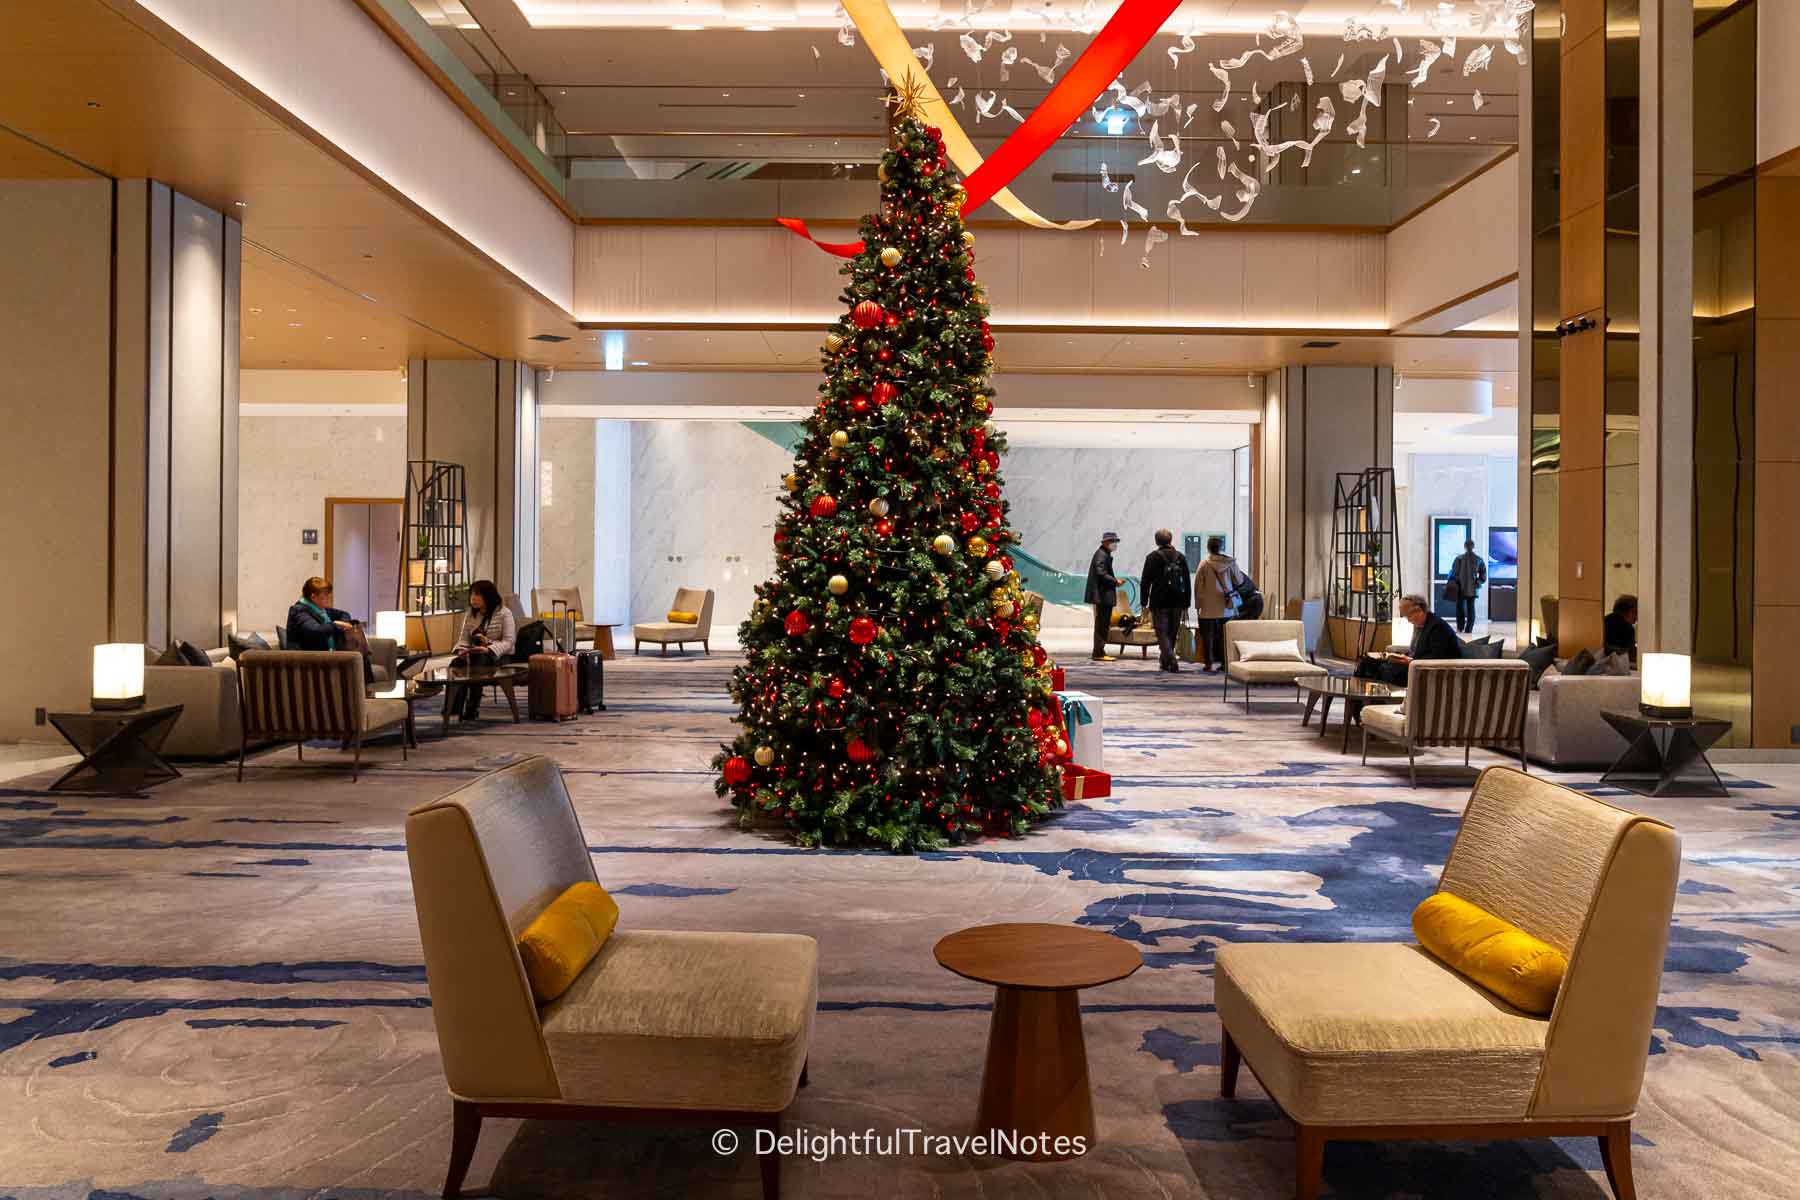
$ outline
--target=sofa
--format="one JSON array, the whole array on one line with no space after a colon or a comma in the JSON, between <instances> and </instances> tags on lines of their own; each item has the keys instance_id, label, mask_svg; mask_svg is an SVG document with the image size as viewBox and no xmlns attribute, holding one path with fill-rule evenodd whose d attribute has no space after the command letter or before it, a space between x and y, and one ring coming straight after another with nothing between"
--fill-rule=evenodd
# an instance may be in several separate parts
<instances>
[{"instance_id":1,"label":"sofa","mask_svg":"<svg viewBox=\"0 0 1800 1200\"><path fill-rule=\"evenodd\" d=\"M485 775L407 815L406 846L434 1022L452 1106L453 1140L444 1196L458 1197L485 1118L615 1120L779 1131L781 1115L804 1083L817 998L817 947L813 938L794 934L638 930L623 918L563 993L538 1005L516 939L546 907L573 885L599 882L560 770L549 758L533 756ZM778 1195L779 1154L758 1155L765 1200ZM705 1154L698 1133L690 1153Z\"/></svg>"},{"instance_id":2,"label":"sofa","mask_svg":"<svg viewBox=\"0 0 1800 1200\"><path fill-rule=\"evenodd\" d=\"M1546 1016L1522 1011L1411 942L1252 942L1221 946L1216 955L1215 1001L1222 1028L1221 1095L1233 1097L1240 1063L1246 1064L1296 1127L1296 1198L1317 1197L1328 1140L1490 1140L1535 1137L1595 1137L1616 1200L1633 1200L1631 1125L1645 1072L1679 870L1680 840L1668 825L1505 767L1481 773L1437 886L1565 954L1567 965ZM1395 1180L1394 1191L1430 1191Z\"/></svg>"},{"instance_id":3,"label":"sofa","mask_svg":"<svg viewBox=\"0 0 1800 1200\"><path fill-rule=\"evenodd\" d=\"M1525 752L1531 760L1555 769L1600 768L1610 767L1626 749L1626 743L1600 715L1607 710L1635 713L1638 708L1642 683L1640 674L1623 675L1544 676L1531 696L1525 723Z\"/></svg>"}]
</instances>

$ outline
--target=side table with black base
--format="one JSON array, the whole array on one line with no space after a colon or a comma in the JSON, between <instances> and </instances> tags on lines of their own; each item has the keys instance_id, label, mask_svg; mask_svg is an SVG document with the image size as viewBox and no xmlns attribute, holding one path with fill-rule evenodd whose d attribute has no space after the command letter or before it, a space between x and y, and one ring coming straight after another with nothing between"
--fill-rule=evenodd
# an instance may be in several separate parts
<instances>
[{"instance_id":1,"label":"side table with black base","mask_svg":"<svg viewBox=\"0 0 1800 1200\"><path fill-rule=\"evenodd\" d=\"M1602 711L1604 720L1629 743L1626 750L1600 780L1646 796L1726 797L1729 793L1704 753L1731 729L1730 721L1704 718L1669 719L1624 712Z\"/></svg>"},{"instance_id":2,"label":"side table with black base","mask_svg":"<svg viewBox=\"0 0 1800 1200\"><path fill-rule=\"evenodd\" d=\"M51 790L130 795L180 775L159 753L185 707L179 704L160 707L48 714L48 721L83 758L50 786Z\"/></svg>"},{"instance_id":3,"label":"side table with black base","mask_svg":"<svg viewBox=\"0 0 1800 1200\"><path fill-rule=\"evenodd\" d=\"M1376 680L1340 675L1302 677L1296 681L1297 688L1307 696L1303 718L1303 726L1309 723L1314 707L1322 703L1320 737L1325 736L1333 701L1338 698L1344 701L1343 726L1341 751L1347 753L1351 726L1359 721L1362 709L1367 705L1400 704L1405 701L1406 689Z\"/></svg>"}]
</instances>

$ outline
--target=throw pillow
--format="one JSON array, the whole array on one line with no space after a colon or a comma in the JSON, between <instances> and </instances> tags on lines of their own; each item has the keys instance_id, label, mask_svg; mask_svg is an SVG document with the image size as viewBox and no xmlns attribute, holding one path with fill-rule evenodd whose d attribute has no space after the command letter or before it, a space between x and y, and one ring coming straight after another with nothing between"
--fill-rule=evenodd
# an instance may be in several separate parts
<instances>
[{"instance_id":1,"label":"throw pillow","mask_svg":"<svg viewBox=\"0 0 1800 1200\"><path fill-rule=\"evenodd\" d=\"M698 614L679 610L670 610L667 615L668 622L678 624L697 625L699 618Z\"/></svg>"},{"instance_id":2,"label":"throw pillow","mask_svg":"<svg viewBox=\"0 0 1800 1200\"><path fill-rule=\"evenodd\" d=\"M1531 667L1531 688L1538 688L1542 677L1546 671L1553 668L1556 655L1556 645L1552 643L1547 645L1536 646L1520 652L1519 658Z\"/></svg>"},{"instance_id":3,"label":"throw pillow","mask_svg":"<svg viewBox=\"0 0 1800 1200\"><path fill-rule=\"evenodd\" d=\"M1566 676L1578 676L1590 673L1596 661L1595 657L1590 650L1583 649L1564 663L1560 669L1561 673Z\"/></svg>"},{"instance_id":4,"label":"throw pillow","mask_svg":"<svg viewBox=\"0 0 1800 1200\"><path fill-rule=\"evenodd\" d=\"M1591 675L1612 676L1630 676L1634 671L1628 654L1621 652L1612 652L1601 657L1587 673Z\"/></svg>"},{"instance_id":5,"label":"throw pillow","mask_svg":"<svg viewBox=\"0 0 1800 1200\"><path fill-rule=\"evenodd\" d=\"M181 655L178 643L172 643L163 650L152 665L165 667L186 665Z\"/></svg>"},{"instance_id":6,"label":"throw pillow","mask_svg":"<svg viewBox=\"0 0 1800 1200\"><path fill-rule=\"evenodd\" d=\"M244 650L266 650L270 649L266 640L259 634L252 632L244 634L233 634L229 640L229 659L235 662Z\"/></svg>"},{"instance_id":7,"label":"throw pillow","mask_svg":"<svg viewBox=\"0 0 1800 1200\"><path fill-rule=\"evenodd\" d=\"M617 923L620 912L616 903L597 883L574 883L547 906L518 937L518 948L536 1000L541 1005L555 999L568 989L597 954Z\"/></svg>"},{"instance_id":8,"label":"throw pillow","mask_svg":"<svg viewBox=\"0 0 1800 1200\"><path fill-rule=\"evenodd\" d=\"M1462 646L1462 658L1467 659L1499 659L1502 655L1504 647L1503 643L1486 640L1464 642Z\"/></svg>"},{"instance_id":9,"label":"throw pillow","mask_svg":"<svg viewBox=\"0 0 1800 1200\"><path fill-rule=\"evenodd\" d=\"M1241 640L1236 642L1237 662L1271 661L1286 662L1304 662L1305 658L1300 649L1298 639L1289 639L1280 641L1259 641Z\"/></svg>"},{"instance_id":10,"label":"throw pillow","mask_svg":"<svg viewBox=\"0 0 1800 1200\"><path fill-rule=\"evenodd\" d=\"M1523 1011L1539 1015L1549 1015L1569 962L1563 952L1453 893L1439 891L1422 902L1412 914L1412 928L1422 947L1444 964Z\"/></svg>"},{"instance_id":11,"label":"throw pillow","mask_svg":"<svg viewBox=\"0 0 1800 1200\"><path fill-rule=\"evenodd\" d=\"M186 641L179 641L174 645L180 660L179 665L209 667L213 665L207 653Z\"/></svg>"}]
</instances>

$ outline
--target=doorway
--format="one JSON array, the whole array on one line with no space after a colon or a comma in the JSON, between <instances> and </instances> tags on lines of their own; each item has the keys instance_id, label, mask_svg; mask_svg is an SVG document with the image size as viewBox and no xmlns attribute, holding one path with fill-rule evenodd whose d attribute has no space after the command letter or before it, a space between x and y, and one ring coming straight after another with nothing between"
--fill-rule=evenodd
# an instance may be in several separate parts
<instances>
[{"instance_id":1,"label":"doorway","mask_svg":"<svg viewBox=\"0 0 1800 1200\"><path fill-rule=\"evenodd\" d=\"M327 498L325 502L325 562L333 585L335 604L372 628L375 612L394 607L399 596L402 502L399 498Z\"/></svg>"}]
</instances>

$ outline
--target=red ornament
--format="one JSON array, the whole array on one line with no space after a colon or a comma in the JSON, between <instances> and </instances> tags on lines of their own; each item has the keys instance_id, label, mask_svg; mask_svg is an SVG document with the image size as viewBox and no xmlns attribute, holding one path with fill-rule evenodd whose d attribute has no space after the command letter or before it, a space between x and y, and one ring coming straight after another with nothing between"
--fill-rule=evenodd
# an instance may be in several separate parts
<instances>
[{"instance_id":1,"label":"red ornament","mask_svg":"<svg viewBox=\"0 0 1800 1200\"><path fill-rule=\"evenodd\" d=\"M999 485L993 481L988 481L984 487L984 494L991 500L1000 500L1001 492Z\"/></svg>"},{"instance_id":2,"label":"red ornament","mask_svg":"<svg viewBox=\"0 0 1800 1200\"><path fill-rule=\"evenodd\" d=\"M974 512L964 512L959 519L963 533L972 533L980 526L980 520Z\"/></svg>"},{"instance_id":3,"label":"red ornament","mask_svg":"<svg viewBox=\"0 0 1800 1200\"><path fill-rule=\"evenodd\" d=\"M879 535L885 537L891 535L893 528L893 522L885 517L877 521L874 526L875 532Z\"/></svg>"},{"instance_id":4,"label":"red ornament","mask_svg":"<svg viewBox=\"0 0 1800 1200\"><path fill-rule=\"evenodd\" d=\"M804 636L810 629L810 622L805 613L797 609L790 612L785 619L784 624L785 633L792 637Z\"/></svg>"},{"instance_id":5,"label":"red ornament","mask_svg":"<svg viewBox=\"0 0 1800 1200\"><path fill-rule=\"evenodd\" d=\"M878 405L886 405L898 397L898 388L893 383L886 381L876 382L872 390L873 401Z\"/></svg>"},{"instance_id":6,"label":"red ornament","mask_svg":"<svg viewBox=\"0 0 1800 1200\"><path fill-rule=\"evenodd\" d=\"M1048 654L1044 647L1040 644L1034 644L1032 648L1032 655L1034 663L1038 668L1044 666L1048 659Z\"/></svg>"},{"instance_id":7,"label":"red ornament","mask_svg":"<svg viewBox=\"0 0 1800 1200\"><path fill-rule=\"evenodd\" d=\"M859 737L852 737L849 741L846 748L848 756L853 763L863 764L873 761L878 755L878 751Z\"/></svg>"},{"instance_id":8,"label":"red ornament","mask_svg":"<svg viewBox=\"0 0 1800 1200\"><path fill-rule=\"evenodd\" d=\"M732 788L740 787L749 781L752 771L750 762L742 756L733 756L726 759L723 765L722 773L725 783Z\"/></svg>"},{"instance_id":9,"label":"red ornament","mask_svg":"<svg viewBox=\"0 0 1800 1200\"><path fill-rule=\"evenodd\" d=\"M852 309L851 316L852 323L859 329L868 330L874 328L882 323L884 312L881 305L873 301L864 301L859 303Z\"/></svg>"},{"instance_id":10,"label":"red ornament","mask_svg":"<svg viewBox=\"0 0 1800 1200\"><path fill-rule=\"evenodd\" d=\"M833 497L828 494L822 494L814 499L809 507L809 511L812 516L822 518L832 516L837 510L837 503Z\"/></svg>"},{"instance_id":11,"label":"red ornament","mask_svg":"<svg viewBox=\"0 0 1800 1200\"><path fill-rule=\"evenodd\" d=\"M833 677L827 687L827 693L833 700L841 700L847 692L847 685L841 677Z\"/></svg>"},{"instance_id":12,"label":"red ornament","mask_svg":"<svg viewBox=\"0 0 1800 1200\"><path fill-rule=\"evenodd\" d=\"M860 415L866 413L870 405L870 401L869 397L861 394L857 394L851 398L850 405L852 411Z\"/></svg>"},{"instance_id":13,"label":"red ornament","mask_svg":"<svg viewBox=\"0 0 1800 1200\"><path fill-rule=\"evenodd\" d=\"M1042 728L1045 719L1042 710L1033 709L1028 712L1027 722L1031 729L1038 730Z\"/></svg>"},{"instance_id":14,"label":"red ornament","mask_svg":"<svg viewBox=\"0 0 1800 1200\"><path fill-rule=\"evenodd\" d=\"M1009 636L1013 628L1010 622L1003 620L995 621L994 628L999 639L1003 641Z\"/></svg>"},{"instance_id":15,"label":"red ornament","mask_svg":"<svg viewBox=\"0 0 1800 1200\"><path fill-rule=\"evenodd\" d=\"M995 341L991 333L984 329L981 336L982 345L985 352L991 353L995 347Z\"/></svg>"},{"instance_id":16,"label":"red ornament","mask_svg":"<svg viewBox=\"0 0 1800 1200\"><path fill-rule=\"evenodd\" d=\"M865 646L871 643L876 637L879 631L875 622L867 616L859 616L851 622L848 632L849 639L854 645Z\"/></svg>"}]
</instances>

